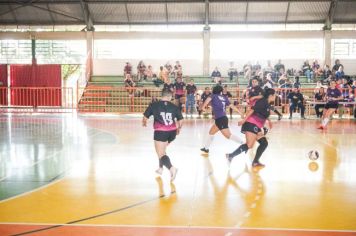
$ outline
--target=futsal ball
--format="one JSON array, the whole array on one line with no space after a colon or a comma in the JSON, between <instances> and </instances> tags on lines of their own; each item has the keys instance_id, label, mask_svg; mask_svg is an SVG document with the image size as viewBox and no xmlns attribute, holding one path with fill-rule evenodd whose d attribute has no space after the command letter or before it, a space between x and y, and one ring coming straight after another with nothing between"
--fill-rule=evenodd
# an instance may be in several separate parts
<instances>
[{"instance_id":1,"label":"futsal ball","mask_svg":"<svg viewBox=\"0 0 356 236\"><path fill-rule=\"evenodd\" d=\"M318 151L314 150L310 150L312 151L309 151L308 156L310 160L314 161L318 159L319 158L319 154Z\"/></svg>"}]
</instances>

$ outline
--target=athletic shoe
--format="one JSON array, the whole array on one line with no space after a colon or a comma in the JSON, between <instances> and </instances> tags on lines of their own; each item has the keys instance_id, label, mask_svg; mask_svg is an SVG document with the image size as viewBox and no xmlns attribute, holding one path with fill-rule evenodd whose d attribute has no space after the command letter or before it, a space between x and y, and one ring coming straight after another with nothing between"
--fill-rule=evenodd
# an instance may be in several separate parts
<instances>
[{"instance_id":1,"label":"athletic shoe","mask_svg":"<svg viewBox=\"0 0 356 236\"><path fill-rule=\"evenodd\" d=\"M173 182L176 177L178 169L172 166L170 169L171 177L171 182Z\"/></svg>"},{"instance_id":2,"label":"athletic shoe","mask_svg":"<svg viewBox=\"0 0 356 236\"><path fill-rule=\"evenodd\" d=\"M159 168L155 171L158 175L162 175L163 171L163 168Z\"/></svg>"},{"instance_id":3,"label":"athletic shoe","mask_svg":"<svg viewBox=\"0 0 356 236\"><path fill-rule=\"evenodd\" d=\"M201 151L205 153L209 153L209 149L207 149L204 147L200 149Z\"/></svg>"},{"instance_id":4,"label":"athletic shoe","mask_svg":"<svg viewBox=\"0 0 356 236\"><path fill-rule=\"evenodd\" d=\"M264 136L265 135L268 133L269 129L267 127L263 127Z\"/></svg>"},{"instance_id":5,"label":"athletic shoe","mask_svg":"<svg viewBox=\"0 0 356 236\"><path fill-rule=\"evenodd\" d=\"M279 121L284 117L281 115L279 116L278 117L278 121Z\"/></svg>"},{"instance_id":6,"label":"athletic shoe","mask_svg":"<svg viewBox=\"0 0 356 236\"><path fill-rule=\"evenodd\" d=\"M265 165L259 162L255 162L251 164L253 165L251 166L256 167L261 167L261 168L265 167Z\"/></svg>"},{"instance_id":7,"label":"athletic shoe","mask_svg":"<svg viewBox=\"0 0 356 236\"><path fill-rule=\"evenodd\" d=\"M289 119L292 119L292 116L289 116Z\"/></svg>"},{"instance_id":8,"label":"athletic shoe","mask_svg":"<svg viewBox=\"0 0 356 236\"><path fill-rule=\"evenodd\" d=\"M233 157L230 156L230 154L226 154L226 159L229 166L230 166L232 161Z\"/></svg>"},{"instance_id":9,"label":"athletic shoe","mask_svg":"<svg viewBox=\"0 0 356 236\"><path fill-rule=\"evenodd\" d=\"M302 116L301 119L306 119L305 116Z\"/></svg>"}]
</instances>

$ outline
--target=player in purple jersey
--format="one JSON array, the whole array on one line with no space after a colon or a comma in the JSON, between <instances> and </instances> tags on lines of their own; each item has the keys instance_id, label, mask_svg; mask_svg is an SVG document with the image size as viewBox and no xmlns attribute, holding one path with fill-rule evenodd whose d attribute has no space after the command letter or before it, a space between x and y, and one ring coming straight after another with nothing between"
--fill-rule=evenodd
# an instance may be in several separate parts
<instances>
[{"instance_id":1,"label":"player in purple jersey","mask_svg":"<svg viewBox=\"0 0 356 236\"><path fill-rule=\"evenodd\" d=\"M145 128L147 125L147 121L151 115L154 117L154 143L156 152L159 159L159 167L155 172L161 175L163 171L163 165L170 171L171 177L172 182L175 178L177 173L177 169L172 165L170 159L166 153L166 149L168 145L172 142L179 133L182 127L182 123L183 117L180 110L177 106L170 102L172 98L172 92L169 90L162 90L162 97L161 101L151 103L144 113L142 124Z\"/></svg>"},{"instance_id":2,"label":"player in purple jersey","mask_svg":"<svg viewBox=\"0 0 356 236\"><path fill-rule=\"evenodd\" d=\"M205 141L204 146L201 150L202 152L209 153L209 149L210 145L213 140L215 134L219 131L228 139L232 140L238 143L244 142L237 136L231 133L228 124L228 119L226 115L226 108L232 108L236 111L242 116L244 115L240 110L231 104L230 103L227 97L222 94L224 88L220 85L216 85L213 89L213 94L207 98L202 106L203 111L207 105L211 102L212 109L214 114L215 123L212 126L209 131L209 135Z\"/></svg>"},{"instance_id":3,"label":"player in purple jersey","mask_svg":"<svg viewBox=\"0 0 356 236\"><path fill-rule=\"evenodd\" d=\"M330 85L328 89L326 94L327 102L325 105L322 118L321 125L317 128L320 129L326 129L326 127L330 119L331 115L335 112L338 107L338 102L342 100L343 100L342 94L340 90L337 88L336 87L336 83L333 79L331 82L330 80Z\"/></svg>"},{"instance_id":4,"label":"player in purple jersey","mask_svg":"<svg viewBox=\"0 0 356 236\"><path fill-rule=\"evenodd\" d=\"M246 139L246 143L241 145L233 152L225 155L230 165L233 158L243 152L246 152L253 147L256 141L260 144L257 149L255 157L252 163L252 167L263 167L265 166L258 161L269 144L265 136L263 129L265 122L268 121L269 127L271 130L272 126L272 122L268 119L270 114L271 106L275 100L275 91L270 88L265 89L265 90L262 98L256 101L255 105L248 111L245 117L242 121L239 121L239 125L242 125L241 132L245 134Z\"/></svg>"}]
</instances>

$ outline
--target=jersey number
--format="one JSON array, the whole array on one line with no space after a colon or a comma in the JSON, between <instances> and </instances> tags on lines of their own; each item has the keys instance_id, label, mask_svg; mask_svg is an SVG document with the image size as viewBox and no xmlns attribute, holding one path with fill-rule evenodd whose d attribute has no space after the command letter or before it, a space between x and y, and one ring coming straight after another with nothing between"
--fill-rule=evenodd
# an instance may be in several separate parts
<instances>
[{"instance_id":1,"label":"jersey number","mask_svg":"<svg viewBox=\"0 0 356 236\"><path fill-rule=\"evenodd\" d=\"M172 113L168 113L162 112L160 114L164 122L164 123L166 126L171 125L173 124Z\"/></svg>"},{"instance_id":2,"label":"jersey number","mask_svg":"<svg viewBox=\"0 0 356 236\"><path fill-rule=\"evenodd\" d=\"M223 106L223 110L225 113L226 109L226 102L222 101Z\"/></svg>"}]
</instances>

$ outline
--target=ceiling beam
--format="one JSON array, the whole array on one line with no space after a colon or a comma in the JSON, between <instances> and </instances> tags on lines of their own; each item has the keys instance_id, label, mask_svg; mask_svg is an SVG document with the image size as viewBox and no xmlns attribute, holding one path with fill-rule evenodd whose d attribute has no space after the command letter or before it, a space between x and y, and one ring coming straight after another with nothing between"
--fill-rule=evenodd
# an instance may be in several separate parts
<instances>
[{"instance_id":1,"label":"ceiling beam","mask_svg":"<svg viewBox=\"0 0 356 236\"><path fill-rule=\"evenodd\" d=\"M168 4L166 0L165 7L165 11L166 21L168 25L169 16L168 18Z\"/></svg>"},{"instance_id":2,"label":"ceiling beam","mask_svg":"<svg viewBox=\"0 0 356 236\"><path fill-rule=\"evenodd\" d=\"M155 3L164 3L168 2L179 3L203 3L206 1L202 0L82 0L86 3L113 4L122 4L133 3L137 4L140 3L144 4ZM79 3L77 1L69 0L53 1L55 0L41 0L41 2L36 3L39 4L75 4ZM210 2L246 2L246 0L210 0ZM330 0L293 0L296 2L330 2ZM7 1L0 1L0 5L3 5L14 4L14 1L9 0ZM264 0L247 0L250 2L268 2L270 1ZM273 0L273 2L289 2L289 0ZM16 1L20 4L26 4L29 2L27 1ZM341 0L339 1L346 2L354 2L354 0Z\"/></svg>"},{"instance_id":3,"label":"ceiling beam","mask_svg":"<svg viewBox=\"0 0 356 236\"><path fill-rule=\"evenodd\" d=\"M289 0L287 7L287 9L285 19L285 24L287 24L289 13L290 6L290 2Z\"/></svg>"},{"instance_id":4,"label":"ceiling beam","mask_svg":"<svg viewBox=\"0 0 356 236\"><path fill-rule=\"evenodd\" d=\"M204 21L205 25L206 28L210 28L209 27L210 11L209 0L205 0L205 17Z\"/></svg>"},{"instance_id":5,"label":"ceiling beam","mask_svg":"<svg viewBox=\"0 0 356 236\"><path fill-rule=\"evenodd\" d=\"M50 9L49 4L46 4L50 17L53 24L54 25L55 24L55 20L53 15L51 11L50 13Z\"/></svg>"},{"instance_id":6,"label":"ceiling beam","mask_svg":"<svg viewBox=\"0 0 356 236\"><path fill-rule=\"evenodd\" d=\"M22 2L16 1L13 1L9 2L0 2L0 5L9 5L10 10L5 12L0 13L0 16L5 15L9 13L13 12L18 9L24 7L32 5L35 2L33 1L28 1L24 3ZM14 8L10 7L10 6L14 4L16 4L20 5Z\"/></svg>"},{"instance_id":7,"label":"ceiling beam","mask_svg":"<svg viewBox=\"0 0 356 236\"><path fill-rule=\"evenodd\" d=\"M334 17L336 10L338 2L338 0L332 0L330 4L330 6L329 11L324 24L324 28L322 29L327 30L331 30L334 18Z\"/></svg>"},{"instance_id":8,"label":"ceiling beam","mask_svg":"<svg viewBox=\"0 0 356 236\"><path fill-rule=\"evenodd\" d=\"M89 11L88 4L83 1L84 0L79 0L80 2L81 7L83 16L86 26L86 30L89 31L94 31L95 29L94 27L92 18Z\"/></svg>"},{"instance_id":9,"label":"ceiling beam","mask_svg":"<svg viewBox=\"0 0 356 236\"><path fill-rule=\"evenodd\" d=\"M83 19L82 19L69 15L53 10L44 8L44 7L36 5L29 5L29 6L39 9L52 13L63 16L69 18L74 19L78 21L83 22Z\"/></svg>"},{"instance_id":10,"label":"ceiling beam","mask_svg":"<svg viewBox=\"0 0 356 236\"><path fill-rule=\"evenodd\" d=\"M246 2L246 6L245 19L245 24L247 24L248 18L249 3L247 0Z\"/></svg>"},{"instance_id":11,"label":"ceiling beam","mask_svg":"<svg viewBox=\"0 0 356 236\"><path fill-rule=\"evenodd\" d=\"M131 25L130 24L130 19L127 5L125 2L125 8L127 19L127 24Z\"/></svg>"},{"instance_id":12,"label":"ceiling beam","mask_svg":"<svg viewBox=\"0 0 356 236\"><path fill-rule=\"evenodd\" d=\"M16 14L14 10L10 4L9 6L8 6L11 11L11 14L14 19L16 23L18 22Z\"/></svg>"}]
</instances>

